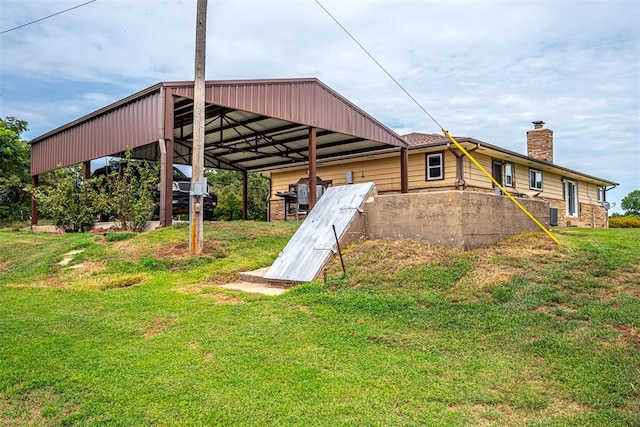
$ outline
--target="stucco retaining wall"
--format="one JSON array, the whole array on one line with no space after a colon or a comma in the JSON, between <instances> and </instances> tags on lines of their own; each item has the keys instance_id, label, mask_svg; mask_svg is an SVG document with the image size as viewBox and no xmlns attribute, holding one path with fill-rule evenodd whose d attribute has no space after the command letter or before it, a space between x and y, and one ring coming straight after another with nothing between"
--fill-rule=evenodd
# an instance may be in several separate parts
<instances>
[{"instance_id":1,"label":"stucco retaining wall","mask_svg":"<svg viewBox=\"0 0 640 427\"><path fill-rule=\"evenodd\" d=\"M509 236L523 232L540 231L536 224L506 197L497 195L458 191L379 195L365 205L366 237L373 239L382 238L418 240L434 244L470 249L494 244ZM545 201L521 199L519 201L544 227L549 227L549 203Z\"/></svg>"}]
</instances>

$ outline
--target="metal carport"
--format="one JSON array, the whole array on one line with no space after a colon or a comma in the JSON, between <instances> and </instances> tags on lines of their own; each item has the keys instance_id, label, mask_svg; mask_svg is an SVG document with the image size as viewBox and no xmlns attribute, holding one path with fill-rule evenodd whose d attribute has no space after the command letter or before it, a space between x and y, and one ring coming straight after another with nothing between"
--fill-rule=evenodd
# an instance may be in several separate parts
<instances>
[{"instance_id":1,"label":"metal carport","mask_svg":"<svg viewBox=\"0 0 640 427\"><path fill-rule=\"evenodd\" d=\"M400 149L401 191L408 192L408 158L407 143L397 134L316 78L288 79L207 81L205 91L205 167L219 168L242 171L245 175L244 207L246 216L246 173L285 165L308 164L310 181L315 182L316 161L342 156ZM38 175L55 169L80 163L84 164L84 176L89 177L89 161L105 156L121 154L130 147L135 158L161 161L160 223L164 226L171 225L172 209L171 196L173 163L191 164L192 144L194 82L159 83L31 140L31 172L34 189L38 184ZM32 204L32 223L37 225L37 207L34 200ZM310 204L315 203L315 186L310 186Z\"/></svg>"}]
</instances>

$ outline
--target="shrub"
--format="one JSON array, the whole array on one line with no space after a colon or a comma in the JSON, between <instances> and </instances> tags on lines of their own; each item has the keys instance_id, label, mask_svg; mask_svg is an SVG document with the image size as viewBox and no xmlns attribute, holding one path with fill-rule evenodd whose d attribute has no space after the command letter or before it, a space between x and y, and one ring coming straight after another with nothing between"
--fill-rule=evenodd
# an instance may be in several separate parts
<instances>
[{"instance_id":1,"label":"shrub","mask_svg":"<svg viewBox=\"0 0 640 427\"><path fill-rule=\"evenodd\" d=\"M158 181L159 169L156 163L131 160L131 151L127 150L125 158L115 163L113 169L106 177L105 185L103 185L100 199L103 212L109 212L118 228L135 231L142 231L147 221L152 215L157 204L154 199L154 190Z\"/></svg>"},{"instance_id":2,"label":"shrub","mask_svg":"<svg viewBox=\"0 0 640 427\"><path fill-rule=\"evenodd\" d=\"M609 228L640 228L640 217L634 216L617 216L609 218Z\"/></svg>"},{"instance_id":3,"label":"shrub","mask_svg":"<svg viewBox=\"0 0 640 427\"><path fill-rule=\"evenodd\" d=\"M35 191L35 195L40 211L43 215L52 219L55 225L67 232L82 232L84 227L92 224L100 209L99 195L96 189L99 185L100 179L83 180L80 167L74 166L55 170L51 174L51 184L39 187Z\"/></svg>"}]
</instances>

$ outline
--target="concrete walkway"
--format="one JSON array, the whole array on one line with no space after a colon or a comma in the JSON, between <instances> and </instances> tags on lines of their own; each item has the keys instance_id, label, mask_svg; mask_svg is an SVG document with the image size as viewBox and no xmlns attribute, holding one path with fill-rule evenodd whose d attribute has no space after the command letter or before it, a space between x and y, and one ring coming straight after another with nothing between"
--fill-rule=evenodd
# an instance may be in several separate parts
<instances>
[{"instance_id":1,"label":"concrete walkway","mask_svg":"<svg viewBox=\"0 0 640 427\"><path fill-rule=\"evenodd\" d=\"M240 273L241 281L220 286L221 288L250 293L268 295L273 296L283 294L288 288L288 286L274 284L269 282L264 276L270 267L265 267L259 269Z\"/></svg>"},{"instance_id":2,"label":"concrete walkway","mask_svg":"<svg viewBox=\"0 0 640 427\"><path fill-rule=\"evenodd\" d=\"M265 295L274 296L284 293L287 289L285 288L273 286L267 284L263 284L252 282L247 282L244 281L222 285L220 287L225 289L244 292L256 294L261 294Z\"/></svg>"}]
</instances>

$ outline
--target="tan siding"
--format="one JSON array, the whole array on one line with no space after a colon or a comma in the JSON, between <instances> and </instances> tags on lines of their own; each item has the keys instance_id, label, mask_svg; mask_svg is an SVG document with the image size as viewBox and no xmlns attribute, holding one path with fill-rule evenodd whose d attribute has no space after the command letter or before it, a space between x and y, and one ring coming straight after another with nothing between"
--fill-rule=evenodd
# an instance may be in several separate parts
<instances>
[{"instance_id":1,"label":"tan siding","mask_svg":"<svg viewBox=\"0 0 640 427\"><path fill-rule=\"evenodd\" d=\"M579 210L579 218L566 218L566 204L563 198L563 175L543 170L543 191L538 197L548 201L551 207L558 208L559 226L574 225L585 227L597 226L601 227L606 225L606 212L597 201L597 185L578 180ZM333 185L345 185L345 172L352 169L355 183L374 181L379 192L400 191L400 154L376 159L360 160L321 166L318 169L318 176L324 179L333 179ZM445 180L426 181L426 166L425 151L415 152L409 154L409 191L434 189L453 188L455 184L456 170L456 157L450 152L445 150ZM480 170L467 159L464 159L464 176L470 191L492 192L492 183ZM514 186L507 189L513 194L525 194L532 195L538 192L529 188L529 165L514 163ZM306 168L292 171L272 172L272 187L274 192L288 190L288 184L296 182L300 178L306 176ZM473 157L490 173L492 157L477 152ZM282 217L282 203L276 202L272 205L277 207L272 211L273 219ZM274 201L283 200L273 196Z\"/></svg>"},{"instance_id":2,"label":"tan siding","mask_svg":"<svg viewBox=\"0 0 640 427\"><path fill-rule=\"evenodd\" d=\"M456 158L449 150L443 151L444 155L444 180L426 181L426 154L440 152L438 151L425 151L410 153L409 158L409 190L432 188L446 187L455 185L456 173Z\"/></svg>"},{"instance_id":3,"label":"tan siding","mask_svg":"<svg viewBox=\"0 0 640 427\"><path fill-rule=\"evenodd\" d=\"M374 182L378 192L400 191L400 153L392 156L370 159L319 165L317 169L317 175L324 180L333 180L333 186L346 185L346 172L350 170L353 172L353 183ZM409 154L408 177L410 190L429 188L449 187L455 185L455 157L451 152L444 151L445 180L426 181L426 161L425 152L414 152ZM276 171L271 171L272 183L272 199L276 192L288 191L289 185L296 182L300 179L307 176L307 167L294 170Z\"/></svg>"},{"instance_id":4,"label":"tan siding","mask_svg":"<svg viewBox=\"0 0 640 427\"><path fill-rule=\"evenodd\" d=\"M562 178L560 175L546 171L543 171L543 191L540 196L540 197L557 199L562 200L563 198L563 189Z\"/></svg>"},{"instance_id":5,"label":"tan siding","mask_svg":"<svg viewBox=\"0 0 640 427\"><path fill-rule=\"evenodd\" d=\"M578 190L579 202L581 203L600 204L597 200L597 185L583 181L578 181Z\"/></svg>"},{"instance_id":6,"label":"tan siding","mask_svg":"<svg viewBox=\"0 0 640 427\"><path fill-rule=\"evenodd\" d=\"M515 171L514 184L513 188L514 188L516 193L525 194L530 191L529 186L529 166L515 163L514 166Z\"/></svg>"},{"instance_id":7,"label":"tan siding","mask_svg":"<svg viewBox=\"0 0 640 427\"><path fill-rule=\"evenodd\" d=\"M488 189L492 189L493 185L491 181L477 166L472 163L469 159L465 158L464 163L464 172L463 176L466 181L468 186L483 188ZM491 165L492 157L485 155L477 153L472 154L475 159L487 172L491 173Z\"/></svg>"}]
</instances>

